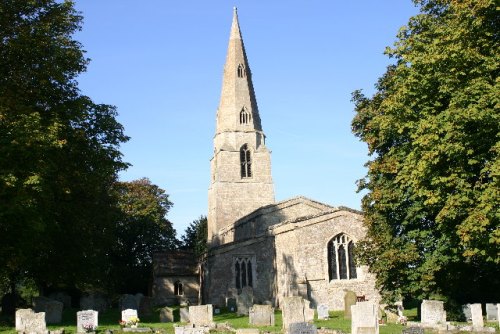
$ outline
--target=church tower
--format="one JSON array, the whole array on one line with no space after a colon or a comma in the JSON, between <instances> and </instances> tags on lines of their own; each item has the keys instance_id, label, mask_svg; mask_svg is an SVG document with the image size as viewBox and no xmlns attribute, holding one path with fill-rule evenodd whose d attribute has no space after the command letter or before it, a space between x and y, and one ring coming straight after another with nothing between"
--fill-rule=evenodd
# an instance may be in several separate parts
<instances>
[{"instance_id":1,"label":"church tower","mask_svg":"<svg viewBox=\"0 0 500 334\"><path fill-rule=\"evenodd\" d=\"M233 18L223 77L221 96L216 118L216 132L214 138L214 155L211 161L211 180L209 189L208 228L208 240L210 247L233 240L222 241L217 237L222 228L233 225L238 219L262 206L274 203L274 188L271 173L271 165L270 152L265 145L265 136L263 132L252 82L252 78L239 26L236 7L234 9Z\"/></svg>"}]
</instances>

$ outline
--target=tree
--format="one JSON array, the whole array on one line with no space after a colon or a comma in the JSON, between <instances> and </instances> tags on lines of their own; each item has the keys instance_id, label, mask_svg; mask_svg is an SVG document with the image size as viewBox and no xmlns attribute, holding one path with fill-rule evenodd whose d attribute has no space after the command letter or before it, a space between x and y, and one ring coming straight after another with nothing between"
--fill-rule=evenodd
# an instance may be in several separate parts
<instances>
[{"instance_id":1,"label":"tree","mask_svg":"<svg viewBox=\"0 0 500 334\"><path fill-rule=\"evenodd\" d=\"M193 221L186 229L182 238L182 244L181 248L193 250L195 254L195 256L199 257L206 252L207 248L207 217L202 215L198 219Z\"/></svg>"},{"instance_id":2,"label":"tree","mask_svg":"<svg viewBox=\"0 0 500 334\"><path fill-rule=\"evenodd\" d=\"M108 257L108 246L114 230L116 203L110 192L119 171L128 167L121 159L119 145L127 140L122 127L116 120L116 109L111 105L96 104L79 92L76 77L86 70L88 59L84 58L81 45L71 37L80 27L82 17L75 12L72 1L40 0L35 1L17 0L5 0L0 3L0 269L0 276L8 277L12 286L22 277L31 277L42 287L60 284L73 285L85 283L99 285L105 280Z\"/></svg>"},{"instance_id":3,"label":"tree","mask_svg":"<svg viewBox=\"0 0 500 334\"><path fill-rule=\"evenodd\" d=\"M153 184L146 177L132 182L117 182L116 189L121 216L116 227L116 239L113 255L113 261L119 291L133 293L140 291L146 293L152 270L152 259L155 252L177 249L176 233L166 216L172 204L164 190Z\"/></svg>"},{"instance_id":4,"label":"tree","mask_svg":"<svg viewBox=\"0 0 500 334\"><path fill-rule=\"evenodd\" d=\"M401 29L394 47L386 49L386 54L396 60L378 81L375 95L369 99L359 91L353 92L356 114L352 123L353 133L367 144L372 160L367 163L368 173L365 179L359 181L359 190L368 190L362 201L368 238L358 248L359 260L369 265L371 271L377 274L377 283L387 300L403 295L424 298L440 296L451 304L459 302L498 300L500 296L500 231L499 226L500 190L499 134L500 116L499 109L500 93L498 76L499 70L499 44L500 22L495 2L491 0L413 0L421 9L421 13L411 18L406 26Z\"/></svg>"}]
</instances>

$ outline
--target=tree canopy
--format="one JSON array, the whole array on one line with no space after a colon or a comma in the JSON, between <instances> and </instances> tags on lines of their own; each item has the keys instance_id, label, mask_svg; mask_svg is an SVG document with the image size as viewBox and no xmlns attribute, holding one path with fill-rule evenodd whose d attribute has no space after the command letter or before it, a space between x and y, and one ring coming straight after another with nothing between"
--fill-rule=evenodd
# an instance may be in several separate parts
<instances>
[{"instance_id":1,"label":"tree canopy","mask_svg":"<svg viewBox=\"0 0 500 334\"><path fill-rule=\"evenodd\" d=\"M375 95L366 98L359 90L353 93L356 114L352 122L353 133L367 144L371 159L367 164L369 174L359 182L359 189L367 191L362 203L368 235L358 249L360 261L369 265L371 271L377 274L377 284L387 299L410 295L418 298L441 297L451 302L491 301L500 299L500 234L499 223L500 194L499 187L500 167L499 58L500 17L494 0L415 0L421 11L400 29L395 46L386 49L386 54L396 61L377 82Z\"/></svg>"},{"instance_id":2,"label":"tree canopy","mask_svg":"<svg viewBox=\"0 0 500 334\"><path fill-rule=\"evenodd\" d=\"M197 219L192 222L186 229L182 237L181 248L193 250L196 256L199 257L204 254L207 250L207 240L208 236L207 225L207 217L202 215Z\"/></svg>"},{"instance_id":3,"label":"tree canopy","mask_svg":"<svg viewBox=\"0 0 500 334\"><path fill-rule=\"evenodd\" d=\"M119 145L127 140L122 127L116 120L116 110L113 106L95 103L79 92L76 77L85 70L88 62L80 44L71 37L80 27L82 18L75 10L71 1L42 0L33 1L19 0L3 0L0 5L0 275L12 281L21 276L34 278L39 285L89 283L102 281L108 259L108 247L116 219L116 203L110 191L117 178L117 173L128 166L122 160Z\"/></svg>"}]
</instances>

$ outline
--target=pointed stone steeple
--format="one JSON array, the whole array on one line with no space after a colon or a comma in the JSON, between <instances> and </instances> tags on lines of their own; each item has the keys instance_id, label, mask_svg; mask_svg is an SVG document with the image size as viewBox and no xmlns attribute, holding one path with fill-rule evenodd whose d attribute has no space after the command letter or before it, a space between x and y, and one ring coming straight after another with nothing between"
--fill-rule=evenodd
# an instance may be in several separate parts
<instances>
[{"instance_id":1,"label":"pointed stone steeple","mask_svg":"<svg viewBox=\"0 0 500 334\"><path fill-rule=\"evenodd\" d=\"M254 91L252 81L252 77L246 54L238 20L237 9L234 8L233 18L224 72L221 97L217 117L217 128L216 133L220 133L226 131L262 131L261 123Z\"/></svg>"},{"instance_id":2,"label":"pointed stone steeple","mask_svg":"<svg viewBox=\"0 0 500 334\"><path fill-rule=\"evenodd\" d=\"M234 235L226 231L231 228L238 219L265 205L274 203L274 188L271 173L271 165L270 152L265 145L265 136L262 130L260 118L252 82L252 78L239 26L237 12L235 7L223 77L221 98L217 112L216 132L214 138L214 155L211 161L211 182L209 190L208 239L211 246L231 242Z\"/></svg>"}]
</instances>

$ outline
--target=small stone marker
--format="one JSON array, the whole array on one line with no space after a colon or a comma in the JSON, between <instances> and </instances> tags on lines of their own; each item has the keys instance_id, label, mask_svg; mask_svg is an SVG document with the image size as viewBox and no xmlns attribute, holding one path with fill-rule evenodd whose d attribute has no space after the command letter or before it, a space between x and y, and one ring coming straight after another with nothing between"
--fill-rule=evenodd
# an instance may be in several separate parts
<instances>
[{"instance_id":1,"label":"small stone marker","mask_svg":"<svg viewBox=\"0 0 500 334\"><path fill-rule=\"evenodd\" d=\"M195 327L204 326L208 326L212 325L213 321L213 308L212 304L206 304L208 305L189 306L189 315L190 323Z\"/></svg>"},{"instance_id":2,"label":"small stone marker","mask_svg":"<svg viewBox=\"0 0 500 334\"><path fill-rule=\"evenodd\" d=\"M418 327L408 327L402 330L402 334L424 334L424 328Z\"/></svg>"},{"instance_id":3,"label":"small stone marker","mask_svg":"<svg viewBox=\"0 0 500 334\"><path fill-rule=\"evenodd\" d=\"M98 327L98 312L93 310L85 310L77 312L77 333L83 333L87 331L83 328L91 325L94 329Z\"/></svg>"},{"instance_id":4,"label":"small stone marker","mask_svg":"<svg viewBox=\"0 0 500 334\"><path fill-rule=\"evenodd\" d=\"M240 315L248 315L249 313L249 309L253 304L253 289L249 287L244 287L242 290L241 294L239 294L236 298L237 310L237 314Z\"/></svg>"},{"instance_id":5,"label":"small stone marker","mask_svg":"<svg viewBox=\"0 0 500 334\"><path fill-rule=\"evenodd\" d=\"M172 322L174 322L174 311L173 309L168 307L163 307L165 308L160 309L159 317L161 323Z\"/></svg>"},{"instance_id":6,"label":"small stone marker","mask_svg":"<svg viewBox=\"0 0 500 334\"><path fill-rule=\"evenodd\" d=\"M486 320L489 321L493 321L498 320L498 315L497 304L487 303L486 304Z\"/></svg>"},{"instance_id":7,"label":"small stone marker","mask_svg":"<svg viewBox=\"0 0 500 334\"><path fill-rule=\"evenodd\" d=\"M16 311L15 318L15 328L17 332L36 333L44 333L47 331L46 329L45 312L36 313L31 309L20 309Z\"/></svg>"},{"instance_id":8,"label":"small stone marker","mask_svg":"<svg viewBox=\"0 0 500 334\"><path fill-rule=\"evenodd\" d=\"M442 324L446 323L446 312L444 309L444 301L428 300L423 300L421 306L421 323L424 324L434 326L432 325Z\"/></svg>"},{"instance_id":9,"label":"small stone marker","mask_svg":"<svg viewBox=\"0 0 500 334\"><path fill-rule=\"evenodd\" d=\"M249 311L249 324L257 326L275 326L274 308L270 305L258 305L256 304L251 307Z\"/></svg>"},{"instance_id":10,"label":"small stone marker","mask_svg":"<svg viewBox=\"0 0 500 334\"><path fill-rule=\"evenodd\" d=\"M180 317L180 321L183 322L189 322L189 309L186 307L181 307L179 310Z\"/></svg>"},{"instance_id":11,"label":"small stone marker","mask_svg":"<svg viewBox=\"0 0 500 334\"><path fill-rule=\"evenodd\" d=\"M480 303L476 303L474 304L470 304L471 311L471 315L473 327L484 327L484 322L482 312L481 304Z\"/></svg>"},{"instance_id":12,"label":"small stone marker","mask_svg":"<svg viewBox=\"0 0 500 334\"><path fill-rule=\"evenodd\" d=\"M344 319L351 319L351 306L356 304L357 298L356 293L352 291L348 290L347 290L344 296Z\"/></svg>"},{"instance_id":13,"label":"small stone marker","mask_svg":"<svg viewBox=\"0 0 500 334\"><path fill-rule=\"evenodd\" d=\"M289 325L287 332L287 334L317 334L317 329L315 325L306 322L302 322L300 323L293 323Z\"/></svg>"},{"instance_id":14,"label":"small stone marker","mask_svg":"<svg viewBox=\"0 0 500 334\"><path fill-rule=\"evenodd\" d=\"M136 309L126 309L121 312L121 320L127 322L131 320L133 318L138 318L138 314Z\"/></svg>"},{"instance_id":15,"label":"small stone marker","mask_svg":"<svg viewBox=\"0 0 500 334\"><path fill-rule=\"evenodd\" d=\"M227 309L231 312L235 312L237 308L236 298L226 298L226 305Z\"/></svg>"},{"instance_id":16,"label":"small stone marker","mask_svg":"<svg viewBox=\"0 0 500 334\"><path fill-rule=\"evenodd\" d=\"M366 301L364 302L359 302L352 306L351 307L351 315L352 319L351 324L351 334L379 334L378 317L378 305L370 301Z\"/></svg>"},{"instance_id":17,"label":"small stone marker","mask_svg":"<svg viewBox=\"0 0 500 334\"><path fill-rule=\"evenodd\" d=\"M317 307L317 309L318 319L322 319L325 320L329 318L329 308L327 304L319 304Z\"/></svg>"}]
</instances>

